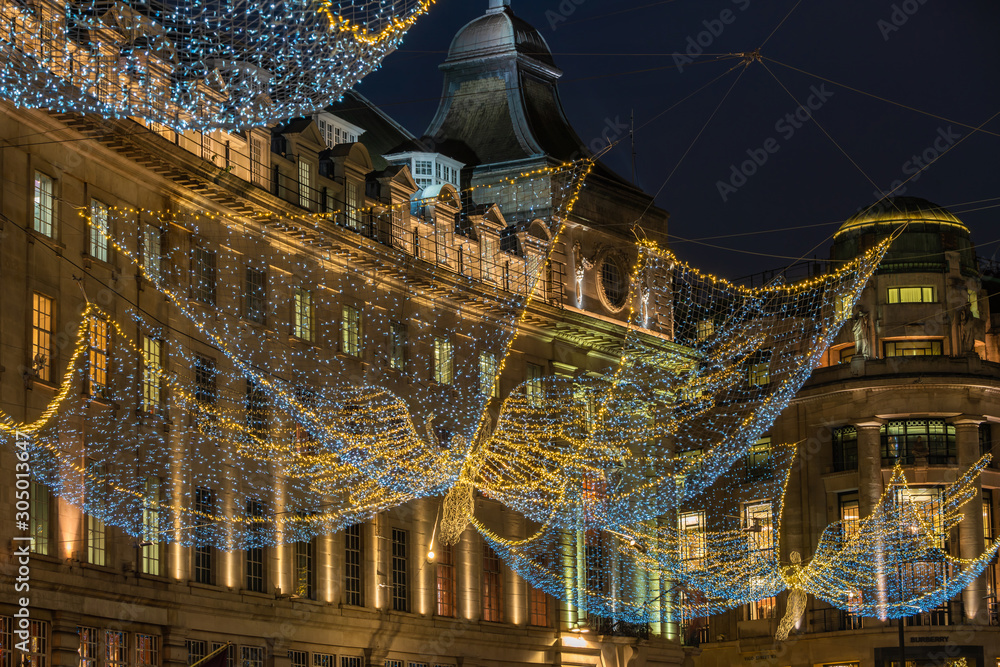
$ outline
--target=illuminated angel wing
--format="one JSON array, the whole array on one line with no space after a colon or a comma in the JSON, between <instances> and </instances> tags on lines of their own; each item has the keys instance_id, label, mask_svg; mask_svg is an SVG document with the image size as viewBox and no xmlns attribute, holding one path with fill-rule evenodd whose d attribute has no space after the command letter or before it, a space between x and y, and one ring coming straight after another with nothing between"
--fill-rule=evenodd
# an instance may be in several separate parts
<instances>
[{"instance_id":1,"label":"illuminated angel wing","mask_svg":"<svg viewBox=\"0 0 1000 667\"><path fill-rule=\"evenodd\" d=\"M885 492L871 514L860 521L856 528L838 521L824 531L815 556L807 566L795 574L794 585L837 607L859 615L883 618L898 618L929 609L953 597L979 575L1000 549L1000 542L994 542L976 559L963 559L948 554L946 536L962 519L962 507L976 497L975 481L990 459L986 455L954 483L942 490L915 489L908 486L902 469L897 465Z\"/></svg>"}]
</instances>

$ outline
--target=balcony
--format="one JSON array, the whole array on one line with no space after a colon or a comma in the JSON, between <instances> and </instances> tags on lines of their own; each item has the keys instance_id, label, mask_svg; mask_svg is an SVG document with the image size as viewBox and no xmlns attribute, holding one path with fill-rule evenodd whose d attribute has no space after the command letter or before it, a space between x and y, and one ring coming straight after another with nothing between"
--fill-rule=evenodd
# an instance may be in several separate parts
<instances>
[{"instance_id":1,"label":"balcony","mask_svg":"<svg viewBox=\"0 0 1000 667\"><path fill-rule=\"evenodd\" d=\"M589 616L587 622L589 629L596 634L608 637L623 637L641 639L649 639L650 633L650 628L648 624L638 624L610 618L595 616Z\"/></svg>"}]
</instances>

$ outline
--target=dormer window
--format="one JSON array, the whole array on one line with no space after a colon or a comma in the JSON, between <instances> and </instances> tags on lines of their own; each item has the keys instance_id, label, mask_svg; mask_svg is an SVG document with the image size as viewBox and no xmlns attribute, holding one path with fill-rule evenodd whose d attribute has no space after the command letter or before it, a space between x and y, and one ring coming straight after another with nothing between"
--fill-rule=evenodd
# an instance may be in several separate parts
<instances>
[{"instance_id":1,"label":"dormer window","mask_svg":"<svg viewBox=\"0 0 1000 667\"><path fill-rule=\"evenodd\" d=\"M436 153L409 152L386 155L385 158L389 164L409 167L416 183L421 189L432 186L450 184L456 187L460 187L460 175L463 164L446 156Z\"/></svg>"},{"instance_id":2,"label":"dormer window","mask_svg":"<svg viewBox=\"0 0 1000 667\"><path fill-rule=\"evenodd\" d=\"M329 149L339 144L350 143L356 143L360 135L364 133L364 129L347 122L340 118L329 113L324 112L314 116L319 130L323 137Z\"/></svg>"}]
</instances>

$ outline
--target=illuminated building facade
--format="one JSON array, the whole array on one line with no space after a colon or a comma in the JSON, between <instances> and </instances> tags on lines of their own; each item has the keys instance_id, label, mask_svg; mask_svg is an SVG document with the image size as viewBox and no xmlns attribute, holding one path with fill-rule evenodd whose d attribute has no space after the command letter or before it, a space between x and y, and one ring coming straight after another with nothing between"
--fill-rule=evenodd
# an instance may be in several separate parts
<instances>
[{"instance_id":1,"label":"illuminated building facade","mask_svg":"<svg viewBox=\"0 0 1000 667\"><path fill-rule=\"evenodd\" d=\"M485 135L475 113L493 102L464 95L466 123L437 133L439 144L416 138L353 92L320 115L242 132L176 132L152 123L3 107L0 136L4 140L0 264L0 402L16 420L33 420L56 398L88 300L111 316L87 331L87 379L71 393L86 397L84 410L114 423L127 462L132 429L163 436L163 473L145 479L144 495L183 497L195 511L253 518L283 510L277 481L273 495L235 507L230 487L242 481L226 460L191 462L191 434L212 428L178 407L178 397L150 368L190 381L196 401L244 414L248 431L285 428L272 415L264 393L247 381L226 382L237 375L227 358L205 342L152 283L161 280L199 314L230 327L235 345L261 348L253 362L268 374L308 372L295 353L306 349L345 371L354 384L377 383L404 395L429 382L488 395L492 411L514 386L549 375L603 374L619 359L634 248L619 223L647 210L651 198L600 166L555 249L496 388L485 380L498 370L496 357L471 360L467 329L489 319L475 304L525 293L529 276L543 265L552 230L539 222L553 196L542 187L500 206L503 178L553 167L586 154L558 105L555 68L540 35L495 1L487 14L461 32L448 62L485 81L497 66L533 78L526 105L514 107L508 126L519 124L519 152L469 156L464 147ZM674 626L636 627L590 618L526 585L469 529L453 549L432 542L441 498L424 498L312 541L226 550L159 539L170 530L151 509L142 510L140 538L130 536L35 484L31 513L30 657L10 650L17 637L14 542L0 543L0 667L183 667L230 641L232 667L446 667L532 664L613 666L680 665L685 657ZM438 302L450 317L399 300L404 279L434 288L437 280L468 285ZM504 536L524 535L526 521L487 498L476 498L476 516ZM0 533L14 536L14 454L3 448ZM123 354L125 306L158 323L156 332L125 326L140 348L133 355ZM665 231L667 214L654 206L646 212L649 227ZM88 478L68 467L61 482L86 487ZM197 482L206 467L219 467L218 484ZM87 433L75 445L81 467L87 465ZM435 437L446 441L447 416L439 416ZM431 174L413 173L430 154ZM226 225L246 219L243 235ZM294 433L306 450L311 436Z\"/></svg>"},{"instance_id":2,"label":"illuminated building facade","mask_svg":"<svg viewBox=\"0 0 1000 667\"><path fill-rule=\"evenodd\" d=\"M865 210L847 221L836 234L831 253L833 262L848 259L909 223L896 241L824 361L750 456L766 456L771 442L799 443L799 456L788 487L779 548L783 564L796 551L808 560L826 526L840 520L848 531L879 501L896 461L902 462L917 502L934 502L943 486L972 465L1000 442L1000 313L997 309L996 266L976 257L968 228L950 212L923 199L898 197ZM786 606L786 593L710 619L689 622L685 641L701 645L696 665L708 667L737 664L889 666L897 657L897 622L859 617L810 598L807 614L784 645L772 640ZM997 615L995 562L975 583L946 605L912 616L905 625L908 665L996 665L1000 659L1000 620ZM982 553L985 541L996 536L1000 472L995 461L981 476L981 498L967 504L960 527L947 537L946 548L957 557L972 558ZM815 263L797 268L815 273L826 268Z\"/></svg>"}]
</instances>

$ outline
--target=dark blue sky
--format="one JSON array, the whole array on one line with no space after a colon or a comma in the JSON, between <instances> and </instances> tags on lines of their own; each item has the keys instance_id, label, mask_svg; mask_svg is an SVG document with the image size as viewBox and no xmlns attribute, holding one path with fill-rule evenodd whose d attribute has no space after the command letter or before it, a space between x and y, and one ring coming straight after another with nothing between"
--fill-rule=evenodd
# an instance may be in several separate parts
<instances>
[{"instance_id":1,"label":"dark blue sky","mask_svg":"<svg viewBox=\"0 0 1000 667\"><path fill-rule=\"evenodd\" d=\"M730 278L786 265L795 257L828 255L828 240L840 222L874 200L877 188L887 189L918 169L910 158L955 146L907 185L905 193L951 207L971 228L982 255L1000 257L1000 115L982 127L993 134L972 131L1000 111L1000 4L993 0L804 0L761 48L765 60L731 72L672 110L667 109L737 64L711 55L751 51L761 46L797 0L539 0L512 0L514 12L540 29L565 73L560 88L567 114L585 143L600 137L607 126L625 124L634 109L639 184L671 213L671 246L683 259ZM423 134L437 107L442 81L438 68L456 31L486 10L487 0L440 0L412 31L401 48L357 88L416 134ZM780 65L776 61L940 117L932 117L854 92ZM608 155L606 162L625 176L632 174L627 140ZM798 106L789 93L803 103L812 96L816 124L785 119ZM688 51L691 39L708 45L678 70L674 54ZM733 166L753 174L744 181L732 175ZM762 165L741 165L754 155Z\"/></svg>"}]
</instances>

